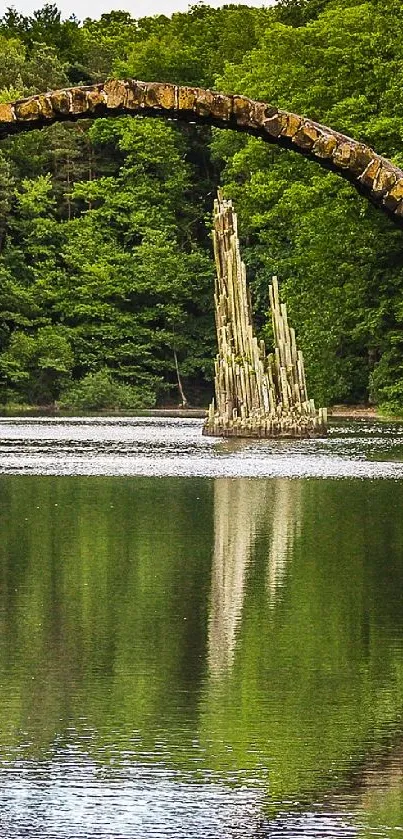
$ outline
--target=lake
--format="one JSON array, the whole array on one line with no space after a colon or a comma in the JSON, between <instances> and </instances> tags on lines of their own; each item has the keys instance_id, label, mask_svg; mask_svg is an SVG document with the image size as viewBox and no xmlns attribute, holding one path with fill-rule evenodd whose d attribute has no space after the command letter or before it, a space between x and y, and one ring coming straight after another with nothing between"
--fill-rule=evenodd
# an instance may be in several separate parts
<instances>
[{"instance_id":1,"label":"lake","mask_svg":"<svg viewBox=\"0 0 403 839\"><path fill-rule=\"evenodd\" d=\"M0 418L0 835L7 837L134 839L280 839L402 837L403 831L403 424L358 422L335 424L324 441L225 441L202 437L200 419L128 418Z\"/></svg>"}]
</instances>

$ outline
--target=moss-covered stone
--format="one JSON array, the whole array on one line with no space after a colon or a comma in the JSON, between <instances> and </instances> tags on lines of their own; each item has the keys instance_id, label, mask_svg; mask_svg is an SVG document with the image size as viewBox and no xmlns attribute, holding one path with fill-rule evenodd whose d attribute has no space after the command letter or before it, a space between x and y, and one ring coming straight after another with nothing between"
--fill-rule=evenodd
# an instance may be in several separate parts
<instances>
[{"instance_id":1,"label":"moss-covered stone","mask_svg":"<svg viewBox=\"0 0 403 839\"><path fill-rule=\"evenodd\" d=\"M197 89L196 101L194 108L195 112L201 116L205 117L210 116L214 119L226 122L230 119L232 111L232 97L216 93L209 90Z\"/></svg>"},{"instance_id":2,"label":"moss-covered stone","mask_svg":"<svg viewBox=\"0 0 403 839\"><path fill-rule=\"evenodd\" d=\"M288 137L292 139L300 128L302 121L301 117L297 115L292 113L288 113L287 115L285 128L281 132L282 136Z\"/></svg>"},{"instance_id":3,"label":"moss-covered stone","mask_svg":"<svg viewBox=\"0 0 403 839\"><path fill-rule=\"evenodd\" d=\"M253 103L248 97L237 95L232 96L233 104L232 110L234 121L241 126L248 126L251 122L251 115Z\"/></svg>"},{"instance_id":4,"label":"moss-covered stone","mask_svg":"<svg viewBox=\"0 0 403 839\"><path fill-rule=\"evenodd\" d=\"M375 155L375 152L369 147L364 144L355 143L352 147L352 151L349 168L352 173L358 176L363 173Z\"/></svg>"},{"instance_id":5,"label":"moss-covered stone","mask_svg":"<svg viewBox=\"0 0 403 839\"><path fill-rule=\"evenodd\" d=\"M47 121L85 116L99 116L107 114L108 110L118 112L149 113L154 110L168 113L175 112L186 120L193 117L215 124L228 124L258 134L268 141L284 145L291 143L295 149L345 175L371 200L388 212L403 218L403 171L384 158L378 155L369 147L313 121L241 95L227 95L208 90L186 86L177 86L167 83L112 79L105 83L60 90L20 100L13 104L0 104L0 124L1 136L29 129L37 122L38 128Z\"/></svg>"},{"instance_id":6,"label":"moss-covered stone","mask_svg":"<svg viewBox=\"0 0 403 839\"><path fill-rule=\"evenodd\" d=\"M144 108L146 104L147 86L144 82L133 80L127 81L127 90L126 107L127 109L137 111Z\"/></svg>"},{"instance_id":7,"label":"moss-covered stone","mask_svg":"<svg viewBox=\"0 0 403 839\"><path fill-rule=\"evenodd\" d=\"M88 106L88 111L91 113L103 113L107 104L107 98L105 93L101 87L94 87L86 90L86 95Z\"/></svg>"},{"instance_id":8,"label":"moss-covered stone","mask_svg":"<svg viewBox=\"0 0 403 839\"><path fill-rule=\"evenodd\" d=\"M40 110L41 116L45 119L49 120L54 118L55 116L51 101L50 96L46 95L39 95L38 99L39 103Z\"/></svg>"}]
</instances>

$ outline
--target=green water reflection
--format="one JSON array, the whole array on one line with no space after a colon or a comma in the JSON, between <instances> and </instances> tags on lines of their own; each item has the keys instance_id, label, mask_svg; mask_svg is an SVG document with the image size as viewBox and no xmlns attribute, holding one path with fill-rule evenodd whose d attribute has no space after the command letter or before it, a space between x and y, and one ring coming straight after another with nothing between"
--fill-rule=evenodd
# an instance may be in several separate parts
<instances>
[{"instance_id":1,"label":"green water reflection","mask_svg":"<svg viewBox=\"0 0 403 839\"><path fill-rule=\"evenodd\" d=\"M268 791L268 811L346 791L365 811L368 824L402 825L402 760L396 756L388 770L388 749L399 749L403 728L403 484L390 481L366 481L23 477L0 477L0 702L0 757L7 762L21 756L36 760L47 756L58 743L79 742L100 764L127 759L163 763L199 777L208 772L219 778L263 783Z\"/></svg>"}]
</instances>

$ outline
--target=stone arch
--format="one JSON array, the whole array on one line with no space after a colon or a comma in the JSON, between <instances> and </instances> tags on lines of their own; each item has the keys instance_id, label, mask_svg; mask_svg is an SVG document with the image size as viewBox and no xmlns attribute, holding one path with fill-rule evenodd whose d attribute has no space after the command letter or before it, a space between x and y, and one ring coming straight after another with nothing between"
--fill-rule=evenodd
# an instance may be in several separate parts
<instances>
[{"instance_id":1,"label":"stone arch","mask_svg":"<svg viewBox=\"0 0 403 839\"><path fill-rule=\"evenodd\" d=\"M37 95L8 104L0 104L0 137L45 126L54 122L119 115L157 116L177 120L207 124L248 133L280 147L292 149L350 181L357 191L385 213L399 226L403 228L403 171L367 145L311 120L262 102L253 100L241 95L228 95L204 89L163 83L113 79L102 84L69 88Z\"/></svg>"}]
</instances>

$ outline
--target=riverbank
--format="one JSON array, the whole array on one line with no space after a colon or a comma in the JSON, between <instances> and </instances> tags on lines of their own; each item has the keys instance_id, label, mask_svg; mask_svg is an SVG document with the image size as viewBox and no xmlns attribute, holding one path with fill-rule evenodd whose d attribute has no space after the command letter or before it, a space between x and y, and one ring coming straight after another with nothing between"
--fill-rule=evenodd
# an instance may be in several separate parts
<instances>
[{"instance_id":1,"label":"riverbank","mask_svg":"<svg viewBox=\"0 0 403 839\"><path fill-rule=\"evenodd\" d=\"M0 406L0 416L7 417L29 416L36 417L44 416L67 417L76 416L91 417L98 416L102 417L109 416L151 416L187 418L205 418L207 411L207 407L188 408L184 409L179 407L168 406L152 409L140 409L136 411L131 411L119 409L108 409L96 411L61 410L53 406L11 405L9 406ZM328 418L336 420L341 419L389 421L403 421L403 416L391 415L382 412L375 407L362 405L336 405L328 408Z\"/></svg>"}]
</instances>

